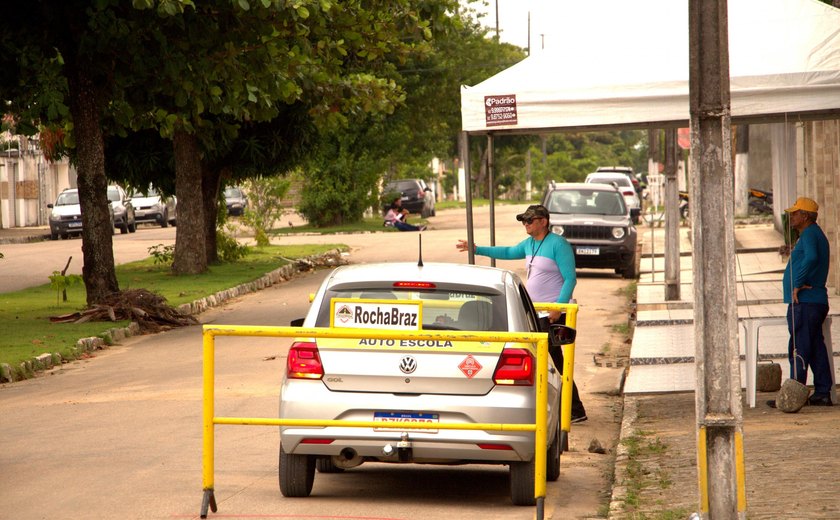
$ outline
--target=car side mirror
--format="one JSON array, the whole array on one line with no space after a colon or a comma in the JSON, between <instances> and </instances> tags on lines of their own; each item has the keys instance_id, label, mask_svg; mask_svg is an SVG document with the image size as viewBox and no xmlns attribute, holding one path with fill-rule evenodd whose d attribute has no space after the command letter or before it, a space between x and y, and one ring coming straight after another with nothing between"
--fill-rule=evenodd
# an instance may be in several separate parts
<instances>
[{"instance_id":1,"label":"car side mirror","mask_svg":"<svg viewBox=\"0 0 840 520\"><path fill-rule=\"evenodd\" d=\"M51 203L49 203L48 205L47 203L47 208L52 208L55 206Z\"/></svg>"},{"instance_id":2,"label":"car side mirror","mask_svg":"<svg viewBox=\"0 0 840 520\"><path fill-rule=\"evenodd\" d=\"M304 322L305 318L299 318L291 320L290 325L290 326L295 327L302 327Z\"/></svg>"},{"instance_id":3,"label":"car side mirror","mask_svg":"<svg viewBox=\"0 0 840 520\"><path fill-rule=\"evenodd\" d=\"M566 325L558 324L551 324L549 333L553 339L552 343L560 345L566 345L574 343L576 339L576 329L570 327Z\"/></svg>"}]
</instances>

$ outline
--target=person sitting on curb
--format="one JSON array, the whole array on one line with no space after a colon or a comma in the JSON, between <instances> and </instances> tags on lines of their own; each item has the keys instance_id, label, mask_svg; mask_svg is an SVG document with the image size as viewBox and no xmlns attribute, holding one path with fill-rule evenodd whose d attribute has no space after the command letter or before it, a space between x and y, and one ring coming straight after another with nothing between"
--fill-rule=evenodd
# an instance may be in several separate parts
<instances>
[{"instance_id":1,"label":"person sitting on curb","mask_svg":"<svg viewBox=\"0 0 840 520\"><path fill-rule=\"evenodd\" d=\"M427 226L417 226L409 224L405 221L406 217L409 213L408 209L403 208L401 198L397 197L390 206L384 218L384 225L394 227L401 231L424 231Z\"/></svg>"}]
</instances>

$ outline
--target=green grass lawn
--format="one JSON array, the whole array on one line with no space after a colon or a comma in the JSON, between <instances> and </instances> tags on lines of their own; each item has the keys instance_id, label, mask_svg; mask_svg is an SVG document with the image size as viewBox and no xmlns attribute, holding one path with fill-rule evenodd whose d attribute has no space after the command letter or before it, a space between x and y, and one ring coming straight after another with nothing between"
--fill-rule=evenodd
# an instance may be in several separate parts
<instances>
[{"instance_id":1,"label":"green grass lawn","mask_svg":"<svg viewBox=\"0 0 840 520\"><path fill-rule=\"evenodd\" d=\"M77 339L99 335L110 328L127 326L128 322L52 323L48 318L81 310L86 307L86 292L83 284L70 286L67 290L67 302L61 302L57 297L57 292L48 284L12 293L0 293L0 354L0 363L8 363L14 367L23 361L45 353L57 352L67 359ZM263 248L251 247L251 253L236 262L211 266L208 272L201 275L173 276L168 266L154 264L151 258L117 266L117 276L121 290L143 288L164 296L173 307L256 279L269 272L285 265L291 260L325 252L332 249L347 249L345 245L329 244L325 245L271 246Z\"/></svg>"}]
</instances>

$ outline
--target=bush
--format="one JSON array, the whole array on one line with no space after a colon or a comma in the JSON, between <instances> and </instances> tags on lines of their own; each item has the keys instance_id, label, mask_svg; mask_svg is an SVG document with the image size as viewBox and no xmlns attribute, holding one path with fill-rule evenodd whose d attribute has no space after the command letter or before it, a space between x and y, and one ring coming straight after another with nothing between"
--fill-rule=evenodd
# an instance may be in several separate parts
<instances>
[{"instance_id":1,"label":"bush","mask_svg":"<svg viewBox=\"0 0 840 520\"><path fill-rule=\"evenodd\" d=\"M268 177L256 179L249 179L242 184L248 196L249 206L242 217L242 223L249 227L253 230L257 246L263 247L269 245L268 232L277 220L282 216L283 210L281 203L290 187L291 183L288 179L280 177Z\"/></svg>"}]
</instances>

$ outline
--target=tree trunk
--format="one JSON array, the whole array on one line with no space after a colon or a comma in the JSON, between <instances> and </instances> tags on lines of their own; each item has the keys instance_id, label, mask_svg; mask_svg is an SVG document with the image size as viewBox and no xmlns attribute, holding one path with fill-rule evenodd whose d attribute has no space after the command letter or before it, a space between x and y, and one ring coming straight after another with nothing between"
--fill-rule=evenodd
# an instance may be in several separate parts
<instances>
[{"instance_id":1,"label":"tree trunk","mask_svg":"<svg viewBox=\"0 0 840 520\"><path fill-rule=\"evenodd\" d=\"M173 138L176 178L176 194L178 202L178 221L173 265L172 270L176 275L197 274L205 272L207 268L207 260L205 247L204 210L202 198L200 154L196 137L183 130L176 130Z\"/></svg>"},{"instance_id":2,"label":"tree trunk","mask_svg":"<svg viewBox=\"0 0 840 520\"><path fill-rule=\"evenodd\" d=\"M222 174L221 172L215 169L204 167L202 177L202 193L204 209L205 248L207 261L208 265L219 263L216 232L219 207L219 192Z\"/></svg>"},{"instance_id":3,"label":"tree trunk","mask_svg":"<svg viewBox=\"0 0 840 520\"><path fill-rule=\"evenodd\" d=\"M105 297L119 290L115 270L112 237L114 228L110 217L104 159L104 141L100 124L100 114L94 81L85 74L86 67L82 64L76 67L68 67L68 81L71 116L73 120L77 154L77 180L83 226L82 230L83 276L89 306L102 302Z\"/></svg>"}]
</instances>

